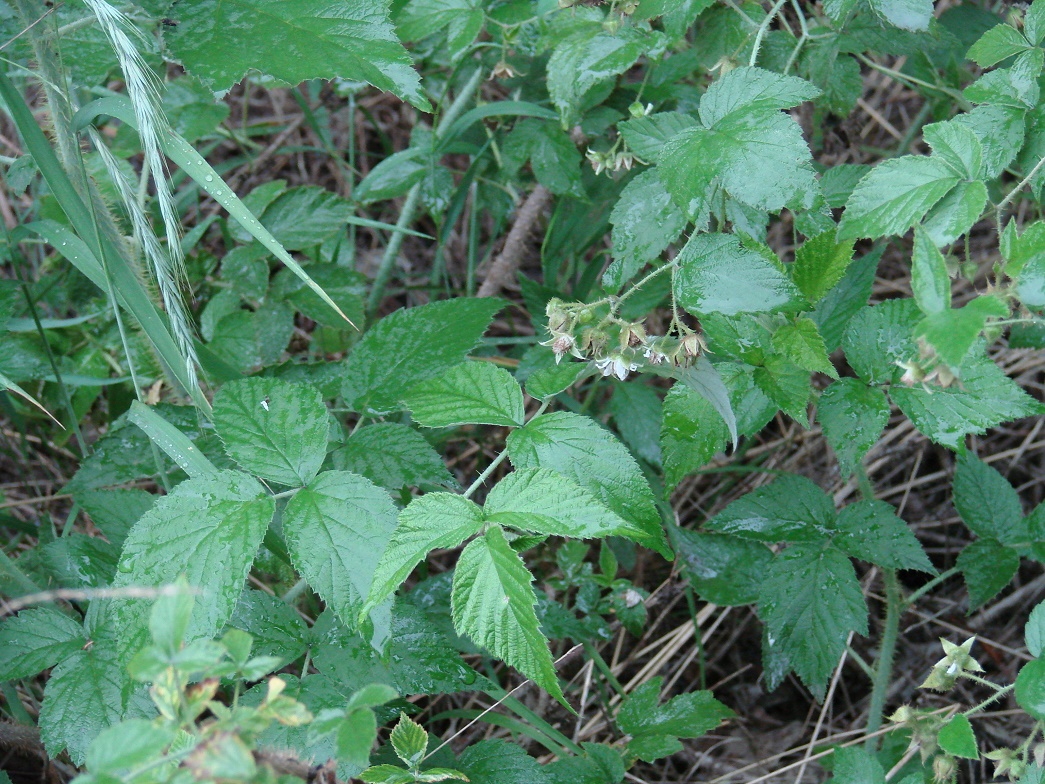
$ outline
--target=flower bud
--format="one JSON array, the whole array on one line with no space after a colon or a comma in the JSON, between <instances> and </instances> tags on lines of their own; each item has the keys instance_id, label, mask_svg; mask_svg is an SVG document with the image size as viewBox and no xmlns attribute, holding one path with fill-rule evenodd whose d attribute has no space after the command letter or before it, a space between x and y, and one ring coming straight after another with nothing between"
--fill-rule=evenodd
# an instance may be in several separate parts
<instances>
[{"instance_id":1,"label":"flower bud","mask_svg":"<svg viewBox=\"0 0 1045 784\"><path fill-rule=\"evenodd\" d=\"M958 770L958 766L955 758L949 755L939 755L933 761L933 779L936 784L952 784L956 779Z\"/></svg>"}]
</instances>

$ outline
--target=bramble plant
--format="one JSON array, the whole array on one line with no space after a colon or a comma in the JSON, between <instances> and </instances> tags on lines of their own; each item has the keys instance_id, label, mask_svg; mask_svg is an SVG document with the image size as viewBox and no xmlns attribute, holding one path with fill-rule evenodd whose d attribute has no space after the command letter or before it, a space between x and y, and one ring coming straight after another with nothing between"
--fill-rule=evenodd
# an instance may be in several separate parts
<instances>
[{"instance_id":1,"label":"bramble plant","mask_svg":"<svg viewBox=\"0 0 1045 784\"><path fill-rule=\"evenodd\" d=\"M992 680L953 618L929 676L906 671L904 615L963 578L967 612L991 606L1025 570L1045 561L1045 505L1011 484L979 436L1042 413L1039 354L1019 383L1005 371L1013 350L1045 348L1045 0L1005 9L925 0L615 0L185 1L18 0L0 5L6 59L0 87L5 123L0 368L6 439L22 438L18 469L39 453L62 486L42 500L0 502L8 546L0 552L1 755L11 726L36 725L47 768L83 784L214 781L616 782L683 760L658 780L696 780L716 746L689 760L684 745L748 719L726 680L708 688L704 621L712 608L748 607L759 622L762 684L831 705L846 662L855 662L856 735L826 741L816 729L796 767L818 759L838 784L953 782L991 760L996 778L1040 784L1045 771L1045 603L1029 614L1019 675L998 655ZM867 456L902 433L932 449L961 524L955 559L903 519L912 481L895 507L874 483ZM684 593L698 676L680 680L650 635ZM831 476L776 468L800 431L820 434L832 453ZM1027 720L1009 746L978 738L971 721L1004 702ZM857 110L891 132L889 150L858 141L831 153ZM900 132L870 104L870 80L912 102ZM967 710L916 696L903 677L937 693L972 686L991 693ZM698 475L722 482L685 511L672 494ZM1007 457L1023 460L1042 420ZM476 723L500 735L477 741Z\"/></svg>"}]
</instances>

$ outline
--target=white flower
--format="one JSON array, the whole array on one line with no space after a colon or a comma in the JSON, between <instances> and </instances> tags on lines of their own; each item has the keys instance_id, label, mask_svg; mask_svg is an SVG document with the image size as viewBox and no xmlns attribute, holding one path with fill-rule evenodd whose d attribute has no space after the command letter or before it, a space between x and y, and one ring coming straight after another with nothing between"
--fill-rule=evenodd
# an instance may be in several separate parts
<instances>
[{"instance_id":1,"label":"white flower","mask_svg":"<svg viewBox=\"0 0 1045 784\"><path fill-rule=\"evenodd\" d=\"M552 344L552 348L555 356L556 364L559 364L562 358L574 348L574 340L571 335L564 334L557 337Z\"/></svg>"},{"instance_id":2,"label":"white flower","mask_svg":"<svg viewBox=\"0 0 1045 784\"><path fill-rule=\"evenodd\" d=\"M622 381L626 379L629 373L637 369L637 364L626 362L620 355L615 355L595 360L596 367L601 371L604 377L615 376Z\"/></svg>"}]
</instances>

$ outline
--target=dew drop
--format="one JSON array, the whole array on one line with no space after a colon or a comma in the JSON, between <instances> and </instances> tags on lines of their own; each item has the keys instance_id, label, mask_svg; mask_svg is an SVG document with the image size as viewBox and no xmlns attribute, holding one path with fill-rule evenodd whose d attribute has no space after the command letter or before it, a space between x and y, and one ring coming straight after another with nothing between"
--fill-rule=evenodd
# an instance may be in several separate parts
<instances>
[{"instance_id":1,"label":"dew drop","mask_svg":"<svg viewBox=\"0 0 1045 784\"><path fill-rule=\"evenodd\" d=\"M213 180L213 176L208 174L208 175L205 176L205 181L208 182L212 182Z\"/></svg>"}]
</instances>

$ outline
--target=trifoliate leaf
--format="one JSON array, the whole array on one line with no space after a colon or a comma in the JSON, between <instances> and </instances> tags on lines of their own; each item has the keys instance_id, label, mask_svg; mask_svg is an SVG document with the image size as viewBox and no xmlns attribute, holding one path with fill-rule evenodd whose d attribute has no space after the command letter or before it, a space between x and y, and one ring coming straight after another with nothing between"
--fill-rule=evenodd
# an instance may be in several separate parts
<instances>
[{"instance_id":1,"label":"trifoliate leaf","mask_svg":"<svg viewBox=\"0 0 1045 784\"><path fill-rule=\"evenodd\" d=\"M493 526L484 536L473 541L462 552L455 570L451 600L453 622L457 630L530 678L560 701L565 701L557 676L547 641L540 630L534 608L536 600L532 585L533 577L508 543L499 527Z\"/></svg>"}]
</instances>

